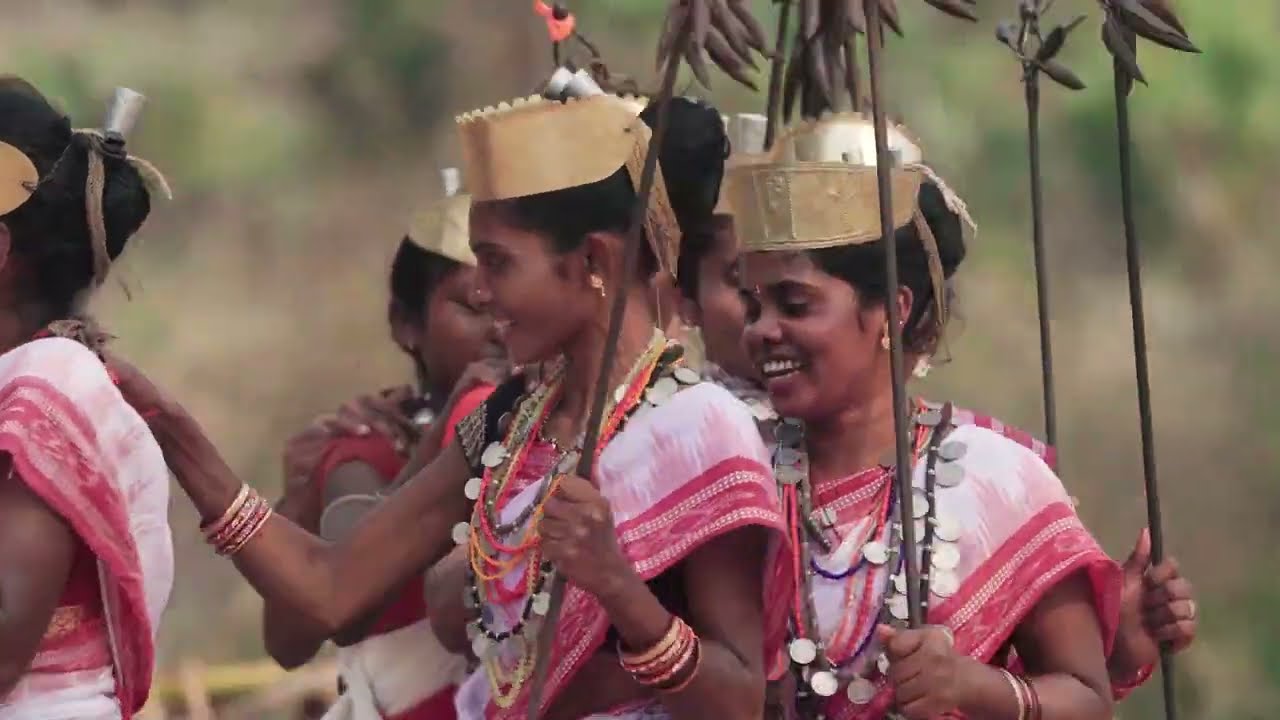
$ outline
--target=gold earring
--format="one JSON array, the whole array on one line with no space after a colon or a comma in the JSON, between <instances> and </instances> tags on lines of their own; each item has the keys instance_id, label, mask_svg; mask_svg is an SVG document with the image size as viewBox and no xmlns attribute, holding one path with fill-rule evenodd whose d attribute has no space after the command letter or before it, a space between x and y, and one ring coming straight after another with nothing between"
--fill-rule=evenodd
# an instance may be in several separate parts
<instances>
[{"instance_id":1,"label":"gold earring","mask_svg":"<svg viewBox=\"0 0 1280 720\"><path fill-rule=\"evenodd\" d=\"M883 328L882 335L880 343L882 348L888 351L891 347L891 341L888 322L886 322Z\"/></svg>"},{"instance_id":2,"label":"gold earring","mask_svg":"<svg viewBox=\"0 0 1280 720\"><path fill-rule=\"evenodd\" d=\"M597 290L602 298L606 295L603 279L599 275L591 274L589 279L589 283L591 287Z\"/></svg>"}]
</instances>

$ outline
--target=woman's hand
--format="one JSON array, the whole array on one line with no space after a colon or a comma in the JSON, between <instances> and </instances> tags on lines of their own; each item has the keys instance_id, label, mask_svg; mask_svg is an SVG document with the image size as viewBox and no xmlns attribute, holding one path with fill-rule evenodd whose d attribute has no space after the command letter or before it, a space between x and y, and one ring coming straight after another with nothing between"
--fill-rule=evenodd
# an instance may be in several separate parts
<instances>
[{"instance_id":1,"label":"woman's hand","mask_svg":"<svg viewBox=\"0 0 1280 720\"><path fill-rule=\"evenodd\" d=\"M638 583L638 577L618 545L611 509L607 501L589 481L577 476L565 476L546 503L539 526L544 560L550 561L570 581L599 598L610 597Z\"/></svg>"},{"instance_id":2,"label":"woman's hand","mask_svg":"<svg viewBox=\"0 0 1280 720\"><path fill-rule=\"evenodd\" d=\"M1113 680L1125 681L1134 677L1144 668L1158 662L1161 645L1167 646L1174 652L1180 652L1190 646L1195 637L1197 627L1196 608L1191 583L1180 575L1176 559L1168 557L1158 565L1151 566L1151 544L1149 530L1143 529L1133 551L1124 564L1120 622L1115 645L1109 664L1109 670Z\"/></svg>"},{"instance_id":3,"label":"woman's hand","mask_svg":"<svg viewBox=\"0 0 1280 720\"><path fill-rule=\"evenodd\" d=\"M899 713L910 720L931 720L946 713L957 711L964 703L963 693L967 683L966 674L972 667L974 661L955 652L953 638L948 630L935 626L911 630L882 625L876 630L890 664L887 676L894 688L896 704Z\"/></svg>"}]
</instances>

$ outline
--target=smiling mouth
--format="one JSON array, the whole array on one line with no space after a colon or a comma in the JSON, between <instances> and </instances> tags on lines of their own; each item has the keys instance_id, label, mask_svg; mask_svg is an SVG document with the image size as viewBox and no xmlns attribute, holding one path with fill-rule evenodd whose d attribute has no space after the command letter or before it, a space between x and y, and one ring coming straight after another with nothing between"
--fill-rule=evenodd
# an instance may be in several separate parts
<instances>
[{"instance_id":1,"label":"smiling mouth","mask_svg":"<svg viewBox=\"0 0 1280 720\"><path fill-rule=\"evenodd\" d=\"M803 368L803 364L797 360L772 360L766 361L760 364L760 373L766 379L773 379L791 374L799 371Z\"/></svg>"}]
</instances>

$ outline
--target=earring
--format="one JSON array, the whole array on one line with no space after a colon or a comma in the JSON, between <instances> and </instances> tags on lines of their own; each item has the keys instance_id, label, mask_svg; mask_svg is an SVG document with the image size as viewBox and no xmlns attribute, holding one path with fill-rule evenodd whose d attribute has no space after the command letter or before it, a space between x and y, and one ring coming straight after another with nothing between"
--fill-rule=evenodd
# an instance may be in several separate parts
<instances>
[{"instance_id":1,"label":"earring","mask_svg":"<svg viewBox=\"0 0 1280 720\"><path fill-rule=\"evenodd\" d=\"M931 362L925 357L920 357L917 361L913 369L912 373L915 378L920 379L926 378L932 368Z\"/></svg>"},{"instance_id":2,"label":"earring","mask_svg":"<svg viewBox=\"0 0 1280 720\"><path fill-rule=\"evenodd\" d=\"M885 350L889 350L891 346L891 341L888 322L886 322L883 328L882 335L880 343L882 348Z\"/></svg>"},{"instance_id":3,"label":"earring","mask_svg":"<svg viewBox=\"0 0 1280 720\"><path fill-rule=\"evenodd\" d=\"M600 297L604 298L606 295L603 279L599 275L591 274L589 280L590 286L599 292Z\"/></svg>"}]
</instances>

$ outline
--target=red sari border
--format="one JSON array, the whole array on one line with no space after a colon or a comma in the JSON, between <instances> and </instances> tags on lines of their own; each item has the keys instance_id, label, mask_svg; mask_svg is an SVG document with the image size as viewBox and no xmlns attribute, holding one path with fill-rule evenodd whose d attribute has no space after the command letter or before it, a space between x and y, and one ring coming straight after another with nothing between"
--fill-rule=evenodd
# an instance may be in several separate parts
<instances>
[{"instance_id":1,"label":"red sari border","mask_svg":"<svg viewBox=\"0 0 1280 720\"><path fill-rule=\"evenodd\" d=\"M108 477L107 459L102 456L93 426L86 415L50 382L36 376L19 376L0 386L0 451L10 455L15 473L72 527L97 558L106 575L102 583L104 602L123 717L128 720L144 706L150 689L154 658L154 644L146 604L140 558L130 531L126 499Z\"/></svg>"}]
</instances>

